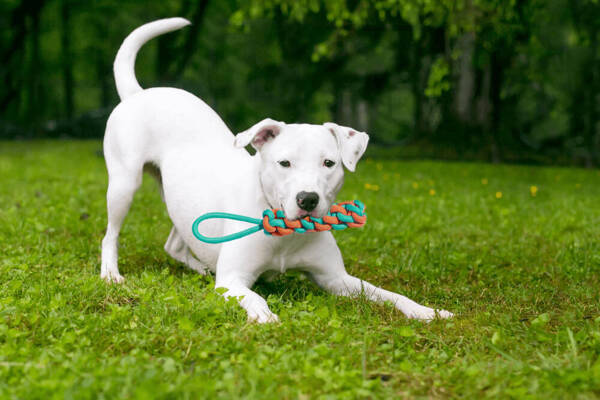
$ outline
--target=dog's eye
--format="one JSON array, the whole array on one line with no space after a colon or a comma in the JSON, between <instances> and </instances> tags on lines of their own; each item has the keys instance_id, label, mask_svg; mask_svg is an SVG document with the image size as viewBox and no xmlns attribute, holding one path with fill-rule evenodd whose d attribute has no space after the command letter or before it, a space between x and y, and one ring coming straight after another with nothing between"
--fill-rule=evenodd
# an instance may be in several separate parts
<instances>
[{"instance_id":1,"label":"dog's eye","mask_svg":"<svg viewBox=\"0 0 600 400\"><path fill-rule=\"evenodd\" d=\"M282 167L287 168L289 168L291 165L289 161L287 160L281 160L283 161L279 161L279 163Z\"/></svg>"},{"instance_id":2,"label":"dog's eye","mask_svg":"<svg viewBox=\"0 0 600 400\"><path fill-rule=\"evenodd\" d=\"M323 165L326 166L328 168L330 168L334 166L335 164L335 162L331 160L327 159L325 159Z\"/></svg>"}]
</instances>

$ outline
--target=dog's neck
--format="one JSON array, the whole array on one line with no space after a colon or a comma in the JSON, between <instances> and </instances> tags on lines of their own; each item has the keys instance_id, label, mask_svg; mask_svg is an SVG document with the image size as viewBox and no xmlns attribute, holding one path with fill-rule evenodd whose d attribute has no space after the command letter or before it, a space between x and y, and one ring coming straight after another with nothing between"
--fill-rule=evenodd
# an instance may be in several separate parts
<instances>
[{"instance_id":1,"label":"dog's neck","mask_svg":"<svg viewBox=\"0 0 600 400\"><path fill-rule=\"evenodd\" d=\"M256 199L258 204L262 207L261 211L268 208L277 208L272 204L270 204L266 195L260 173L261 169L261 165L262 161L260 153L257 153L251 157L252 161L251 162L252 166L251 170L251 174L253 182L253 187L257 188L256 193Z\"/></svg>"}]
</instances>

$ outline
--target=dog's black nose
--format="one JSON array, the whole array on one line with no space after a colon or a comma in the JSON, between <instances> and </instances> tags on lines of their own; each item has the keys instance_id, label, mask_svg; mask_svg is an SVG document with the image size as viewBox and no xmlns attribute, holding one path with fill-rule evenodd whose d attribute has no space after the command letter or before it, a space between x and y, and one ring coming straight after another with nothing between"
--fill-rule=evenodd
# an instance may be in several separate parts
<instances>
[{"instance_id":1,"label":"dog's black nose","mask_svg":"<svg viewBox=\"0 0 600 400\"><path fill-rule=\"evenodd\" d=\"M298 193L296 197L298 206L302 209L309 212L315 209L319 201L319 195L315 192L307 192L303 191Z\"/></svg>"}]
</instances>

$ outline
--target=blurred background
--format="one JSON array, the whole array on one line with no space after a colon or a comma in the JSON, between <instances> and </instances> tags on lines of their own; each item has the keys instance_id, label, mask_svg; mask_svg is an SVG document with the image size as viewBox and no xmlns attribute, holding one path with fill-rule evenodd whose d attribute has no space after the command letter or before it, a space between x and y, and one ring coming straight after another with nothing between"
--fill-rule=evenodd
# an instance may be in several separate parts
<instances>
[{"instance_id":1,"label":"blurred background","mask_svg":"<svg viewBox=\"0 0 600 400\"><path fill-rule=\"evenodd\" d=\"M116 0L0 0L0 139L101 138L109 112L119 102L112 77L112 63L123 38L137 26L162 17L181 16L193 21L191 27L156 38L140 50L136 73L142 87L167 86L181 87L201 97L220 114L233 132L239 132L267 116L287 122L321 123L330 120L371 134L370 155L393 158L430 158L592 166L600 162L600 142L598 131L600 72L600 6L597 0L189 0L150 1Z\"/></svg>"}]
</instances>

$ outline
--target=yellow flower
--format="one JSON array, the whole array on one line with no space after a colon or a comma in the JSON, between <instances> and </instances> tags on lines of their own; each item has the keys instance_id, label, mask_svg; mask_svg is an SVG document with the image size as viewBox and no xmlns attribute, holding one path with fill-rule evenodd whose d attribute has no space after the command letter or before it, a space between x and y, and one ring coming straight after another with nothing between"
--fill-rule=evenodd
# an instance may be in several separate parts
<instances>
[{"instance_id":1,"label":"yellow flower","mask_svg":"<svg viewBox=\"0 0 600 400\"><path fill-rule=\"evenodd\" d=\"M364 189L375 191L379 191L380 187L378 185L374 184L365 183L364 187L366 188Z\"/></svg>"},{"instance_id":2,"label":"yellow flower","mask_svg":"<svg viewBox=\"0 0 600 400\"><path fill-rule=\"evenodd\" d=\"M531 196L535 197L538 191L538 187L534 185L530 187L530 192Z\"/></svg>"},{"instance_id":3,"label":"yellow flower","mask_svg":"<svg viewBox=\"0 0 600 400\"><path fill-rule=\"evenodd\" d=\"M437 193L436 192L434 189L430 189L429 192L430 195L433 196Z\"/></svg>"},{"instance_id":4,"label":"yellow flower","mask_svg":"<svg viewBox=\"0 0 600 400\"><path fill-rule=\"evenodd\" d=\"M413 189L418 189L419 185L417 182L413 182L412 185Z\"/></svg>"},{"instance_id":5,"label":"yellow flower","mask_svg":"<svg viewBox=\"0 0 600 400\"><path fill-rule=\"evenodd\" d=\"M495 197L498 199L502 198L502 192L498 191L497 193L496 191Z\"/></svg>"},{"instance_id":6,"label":"yellow flower","mask_svg":"<svg viewBox=\"0 0 600 400\"><path fill-rule=\"evenodd\" d=\"M487 185L488 184L488 180L487 178L483 178L482 180L481 178L481 182L483 185Z\"/></svg>"}]
</instances>

